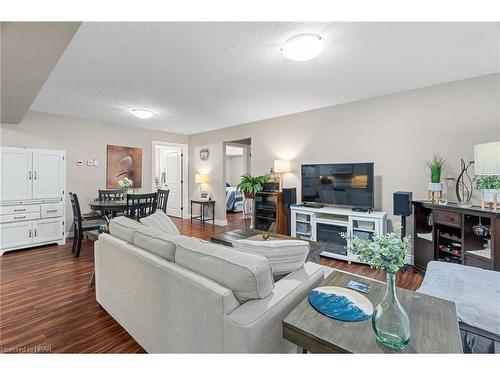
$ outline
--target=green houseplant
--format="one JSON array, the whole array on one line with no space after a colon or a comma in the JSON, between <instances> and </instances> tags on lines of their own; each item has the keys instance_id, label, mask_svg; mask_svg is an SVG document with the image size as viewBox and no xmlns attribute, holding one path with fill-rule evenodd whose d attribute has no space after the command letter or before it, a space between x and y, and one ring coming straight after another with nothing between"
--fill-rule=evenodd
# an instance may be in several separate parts
<instances>
[{"instance_id":1,"label":"green houseplant","mask_svg":"<svg viewBox=\"0 0 500 375\"><path fill-rule=\"evenodd\" d=\"M476 189L481 191L482 197L482 201L488 203L494 203L495 199L495 193L496 195L496 201L500 204L500 176L490 175L482 175L480 176L476 176L475 181L475 185Z\"/></svg>"},{"instance_id":2,"label":"green houseplant","mask_svg":"<svg viewBox=\"0 0 500 375\"><path fill-rule=\"evenodd\" d=\"M269 181L269 177L267 175L254 177L249 174L246 174L241 176L242 177L240 182L237 186L237 189L244 194L246 199L255 199L255 194L263 190L264 184Z\"/></svg>"},{"instance_id":3,"label":"green houseplant","mask_svg":"<svg viewBox=\"0 0 500 375\"><path fill-rule=\"evenodd\" d=\"M410 339L410 329L409 318L397 298L395 276L398 270L406 264L406 257L408 249L409 237L407 236L402 239L395 233L390 233L386 234L375 234L371 240L362 239L355 236L348 239L348 249L359 257L361 261L368 263L373 268L380 269L386 271L387 287L385 295L381 303L376 307L372 316L372 326L374 330L377 341L384 345L397 350L403 349L408 343ZM347 234L342 235L347 239Z\"/></svg>"},{"instance_id":4,"label":"green houseplant","mask_svg":"<svg viewBox=\"0 0 500 375\"><path fill-rule=\"evenodd\" d=\"M436 203L441 200L442 194L443 186L441 182L441 177L444 167L445 163L445 159L437 154L435 154L431 160L426 163L430 171L430 175L431 181L428 185L429 198L429 202Z\"/></svg>"}]
</instances>

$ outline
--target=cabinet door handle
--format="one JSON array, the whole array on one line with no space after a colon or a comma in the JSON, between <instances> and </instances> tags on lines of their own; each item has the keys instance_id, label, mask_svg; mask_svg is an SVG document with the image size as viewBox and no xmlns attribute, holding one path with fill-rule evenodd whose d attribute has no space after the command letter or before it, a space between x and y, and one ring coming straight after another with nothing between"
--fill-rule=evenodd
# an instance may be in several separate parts
<instances>
[{"instance_id":1,"label":"cabinet door handle","mask_svg":"<svg viewBox=\"0 0 500 375\"><path fill-rule=\"evenodd\" d=\"M15 209L12 211L17 212L22 212L26 211L26 208L22 208L24 209Z\"/></svg>"},{"instance_id":2,"label":"cabinet door handle","mask_svg":"<svg viewBox=\"0 0 500 375\"><path fill-rule=\"evenodd\" d=\"M37 230L35 227L34 232L34 237L38 236L37 235Z\"/></svg>"},{"instance_id":3,"label":"cabinet door handle","mask_svg":"<svg viewBox=\"0 0 500 375\"><path fill-rule=\"evenodd\" d=\"M36 181L37 177L37 173L35 170L34 174L34 178Z\"/></svg>"},{"instance_id":4,"label":"cabinet door handle","mask_svg":"<svg viewBox=\"0 0 500 375\"><path fill-rule=\"evenodd\" d=\"M14 217L14 219L23 219L27 217L25 216L17 216L19 217Z\"/></svg>"},{"instance_id":5,"label":"cabinet door handle","mask_svg":"<svg viewBox=\"0 0 500 375\"><path fill-rule=\"evenodd\" d=\"M50 213L58 212L58 210L56 209L52 209L54 210L48 210L45 212Z\"/></svg>"},{"instance_id":6,"label":"cabinet door handle","mask_svg":"<svg viewBox=\"0 0 500 375\"><path fill-rule=\"evenodd\" d=\"M32 178L32 173L30 170L28 174L28 179L31 180Z\"/></svg>"},{"instance_id":7,"label":"cabinet door handle","mask_svg":"<svg viewBox=\"0 0 500 375\"><path fill-rule=\"evenodd\" d=\"M32 236L32 231L33 230L29 229L29 238L33 237Z\"/></svg>"}]
</instances>

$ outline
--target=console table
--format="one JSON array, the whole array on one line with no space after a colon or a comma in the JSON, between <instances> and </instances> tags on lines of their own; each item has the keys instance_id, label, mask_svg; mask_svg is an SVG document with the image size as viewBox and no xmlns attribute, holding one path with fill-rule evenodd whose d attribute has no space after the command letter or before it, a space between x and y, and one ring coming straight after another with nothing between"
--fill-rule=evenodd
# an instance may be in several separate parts
<instances>
[{"instance_id":1,"label":"console table","mask_svg":"<svg viewBox=\"0 0 500 375\"><path fill-rule=\"evenodd\" d=\"M493 270L500 270L500 211L485 209L479 207L463 208L454 203L449 203L445 205L434 204L424 201L413 201L414 211L414 267L420 271L425 271L428 263L433 260L438 260ZM487 229L487 234L483 236L477 235L474 230L479 225Z\"/></svg>"},{"instance_id":2,"label":"console table","mask_svg":"<svg viewBox=\"0 0 500 375\"><path fill-rule=\"evenodd\" d=\"M320 255L347 261L361 262L358 256L352 253L345 248L352 237L359 237L365 239L369 239L373 237L375 233L385 234L387 229L387 213L378 211L364 212L351 211L351 209L342 207L325 206L320 208L313 208L300 205L291 205L291 236L310 241L315 241L323 243L325 251ZM348 233L347 239L342 238L341 233Z\"/></svg>"}]
</instances>

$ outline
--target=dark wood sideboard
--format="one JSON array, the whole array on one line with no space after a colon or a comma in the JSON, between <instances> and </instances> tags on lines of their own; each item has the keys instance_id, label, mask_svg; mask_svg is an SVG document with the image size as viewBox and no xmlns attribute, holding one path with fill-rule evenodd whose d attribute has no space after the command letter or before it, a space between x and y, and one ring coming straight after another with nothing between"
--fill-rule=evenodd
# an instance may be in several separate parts
<instances>
[{"instance_id":1,"label":"dark wood sideboard","mask_svg":"<svg viewBox=\"0 0 500 375\"><path fill-rule=\"evenodd\" d=\"M424 201L413 201L414 211L414 267L420 271L426 271L427 263L433 260L438 260L450 262L492 270L500 271L500 211L484 210L479 207L463 208L454 203L449 203L445 205L434 204ZM473 228L480 223L488 228L489 234L484 237L475 234ZM489 241L489 251L485 248L485 244Z\"/></svg>"}]
</instances>

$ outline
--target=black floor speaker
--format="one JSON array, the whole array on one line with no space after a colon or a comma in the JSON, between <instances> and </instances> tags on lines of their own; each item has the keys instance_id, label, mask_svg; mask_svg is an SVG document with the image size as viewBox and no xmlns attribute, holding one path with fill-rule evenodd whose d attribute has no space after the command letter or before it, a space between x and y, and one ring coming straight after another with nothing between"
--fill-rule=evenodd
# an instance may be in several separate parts
<instances>
[{"instance_id":1,"label":"black floor speaker","mask_svg":"<svg viewBox=\"0 0 500 375\"><path fill-rule=\"evenodd\" d=\"M282 202L288 205L288 206L291 205L296 204L296 188L283 188L282 191Z\"/></svg>"},{"instance_id":2,"label":"black floor speaker","mask_svg":"<svg viewBox=\"0 0 500 375\"><path fill-rule=\"evenodd\" d=\"M393 196L393 210L394 215L398 216L402 216L404 217L412 215L412 192L403 192L395 192Z\"/></svg>"}]
</instances>

